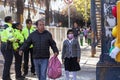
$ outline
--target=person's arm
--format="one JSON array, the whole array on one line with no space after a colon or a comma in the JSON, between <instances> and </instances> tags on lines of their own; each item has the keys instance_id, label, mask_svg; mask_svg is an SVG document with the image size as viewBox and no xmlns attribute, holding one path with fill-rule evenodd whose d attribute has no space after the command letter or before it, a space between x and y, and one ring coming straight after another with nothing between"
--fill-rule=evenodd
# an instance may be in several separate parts
<instances>
[{"instance_id":1,"label":"person's arm","mask_svg":"<svg viewBox=\"0 0 120 80\"><path fill-rule=\"evenodd\" d=\"M6 40L7 42L8 35L6 30L3 30L1 33L1 41L5 42Z\"/></svg>"},{"instance_id":2,"label":"person's arm","mask_svg":"<svg viewBox=\"0 0 120 80\"><path fill-rule=\"evenodd\" d=\"M33 36L30 35L25 42L24 42L19 51L19 55L22 55L25 50L29 48L29 47L32 43L32 38L31 37Z\"/></svg>"},{"instance_id":3,"label":"person's arm","mask_svg":"<svg viewBox=\"0 0 120 80\"><path fill-rule=\"evenodd\" d=\"M78 28L78 35L80 35L80 28Z\"/></svg>"},{"instance_id":4,"label":"person's arm","mask_svg":"<svg viewBox=\"0 0 120 80\"><path fill-rule=\"evenodd\" d=\"M64 40L62 50L62 54L61 59L62 57L62 63L64 63L64 59L66 51L65 41Z\"/></svg>"},{"instance_id":5,"label":"person's arm","mask_svg":"<svg viewBox=\"0 0 120 80\"><path fill-rule=\"evenodd\" d=\"M81 51L80 46L78 41L76 39L77 51L77 62L80 62L81 55Z\"/></svg>"},{"instance_id":6,"label":"person's arm","mask_svg":"<svg viewBox=\"0 0 120 80\"><path fill-rule=\"evenodd\" d=\"M54 40L53 39L51 34L49 32L49 42L52 49L55 55L58 55L59 53L58 49Z\"/></svg>"}]
</instances>

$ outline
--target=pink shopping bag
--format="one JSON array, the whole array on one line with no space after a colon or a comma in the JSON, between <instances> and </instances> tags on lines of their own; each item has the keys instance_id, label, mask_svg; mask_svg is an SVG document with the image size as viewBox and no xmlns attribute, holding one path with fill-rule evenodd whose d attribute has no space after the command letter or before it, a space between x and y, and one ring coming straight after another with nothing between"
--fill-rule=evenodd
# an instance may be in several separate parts
<instances>
[{"instance_id":1,"label":"pink shopping bag","mask_svg":"<svg viewBox=\"0 0 120 80\"><path fill-rule=\"evenodd\" d=\"M61 66L62 66L60 61L59 61L58 57L54 56L51 58L50 57L48 68L48 72L47 73L49 78L54 79L61 77L62 73L62 69Z\"/></svg>"}]
</instances>

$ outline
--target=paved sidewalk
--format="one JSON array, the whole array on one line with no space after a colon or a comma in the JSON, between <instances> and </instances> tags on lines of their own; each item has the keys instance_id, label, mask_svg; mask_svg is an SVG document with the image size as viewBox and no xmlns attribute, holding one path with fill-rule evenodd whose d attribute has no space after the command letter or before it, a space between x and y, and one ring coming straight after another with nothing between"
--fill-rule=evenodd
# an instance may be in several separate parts
<instances>
[{"instance_id":1,"label":"paved sidewalk","mask_svg":"<svg viewBox=\"0 0 120 80\"><path fill-rule=\"evenodd\" d=\"M77 76L77 80L96 80L96 72L95 74L96 70L96 63L98 62L100 53L100 49L98 47L96 51L98 52L97 53L95 56L96 57L91 57L91 47L86 44L83 44L85 45L81 47L82 54L81 52L82 55L81 56L80 66L81 64L81 71L78 72ZM1 54L0 57L0 80L1 80L2 73L3 67L3 58ZM16 80L15 79L14 75L15 77L14 70L14 61L13 63L11 71L11 74L12 80ZM31 80L37 80L36 76L33 76L29 73L27 76L28 79ZM63 73L61 78L55 80L65 80L65 75L64 68L62 68L62 71ZM57 56L60 58L61 61L61 55ZM72 80L72 76L70 75L71 80ZM53 80L51 79L46 79L49 80Z\"/></svg>"}]
</instances>

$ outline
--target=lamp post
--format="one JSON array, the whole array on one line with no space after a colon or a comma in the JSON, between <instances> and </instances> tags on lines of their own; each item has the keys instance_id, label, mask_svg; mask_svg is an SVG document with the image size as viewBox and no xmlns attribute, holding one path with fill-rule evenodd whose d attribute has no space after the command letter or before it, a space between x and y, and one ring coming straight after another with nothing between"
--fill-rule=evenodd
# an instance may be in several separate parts
<instances>
[{"instance_id":1,"label":"lamp post","mask_svg":"<svg viewBox=\"0 0 120 80\"><path fill-rule=\"evenodd\" d=\"M87 1L85 0L85 19L87 18ZM87 21L85 20L85 27L87 27Z\"/></svg>"},{"instance_id":2,"label":"lamp post","mask_svg":"<svg viewBox=\"0 0 120 80\"><path fill-rule=\"evenodd\" d=\"M52 11L53 17L52 15L53 19L53 23L52 21L53 26L55 26L55 20L54 15L55 17L55 11L54 10Z\"/></svg>"},{"instance_id":3,"label":"lamp post","mask_svg":"<svg viewBox=\"0 0 120 80\"><path fill-rule=\"evenodd\" d=\"M70 4L68 4L68 26L70 29Z\"/></svg>"},{"instance_id":4,"label":"lamp post","mask_svg":"<svg viewBox=\"0 0 120 80\"><path fill-rule=\"evenodd\" d=\"M67 5L68 3L68 26L70 29L70 4L74 1L72 0L64 0Z\"/></svg>"},{"instance_id":5,"label":"lamp post","mask_svg":"<svg viewBox=\"0 0 120 80\"><path fill-rule=\"evenodd\" d=\"M55 8L54 10L55 6L55 2L53 0L52 4L53 2L52 11L52 21L51 25L54 26L55 26Z\"/></svg>"},{"instance_id":6,"label":"lamp post","mask_svg":"<svg viewBox=\"0 0 120 80\"><path fill-rule=\"evenodd\" d=\"M28 2L28 18L31 19L31 18L30 15L31 17L30 10L30 2Z\"/></svg>"},{"instance_id":7,"label":"lamp post","mask_svg":"<svg viewBox=\"0 0 120 80\"><path fill-rule=\"evenodd\" d=\"M60 8L58 6L58 24L60 20Z\"/></svg>"}]
</instances>

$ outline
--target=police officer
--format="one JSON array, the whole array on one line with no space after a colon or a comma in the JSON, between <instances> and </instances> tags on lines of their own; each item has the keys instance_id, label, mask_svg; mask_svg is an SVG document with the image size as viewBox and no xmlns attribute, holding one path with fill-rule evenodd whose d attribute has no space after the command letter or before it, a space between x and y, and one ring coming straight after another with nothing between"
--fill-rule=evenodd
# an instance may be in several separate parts
<instances>
[{"instance_id":1,"label":"police officer","mask_svg":"<svg viewBox=\"0 0 120 80\"><path fill-rule=\"evenodd\" d=\"M24 53L24 65L23 70L24 68L24 72L23 76L26 76L28 73L28 68L29 70L28 66L29 58L29 54L30 52L31 62L31 72L34 76L35 74L35 70L32 56L33 54L33 45L31 45L28 50L27 48L26 51ZM34 30L35 32L35 29L32 25L32 20L31 19L27 19L26 22L26 26L27 27L23 28L22 33L24 37L25 40L27 40L27 39L31 32L32 33Z\"/></svg>"},{"instance_id":2,"label":"police officer","mask_svg":"<svg viewBox=\"0 0 120 80\"><path fill-rule=\"evenodd\" d=\"M5 27L1 34L1 50L4 60L4 66L2 78L4 80L11 80L10 75L10 68L12 63L13 57L14 52L13 51L12 43L13 43L15 39L14 34L14 29L12 27L12 17L10 16L6 16L8 17L5 17L6 26Z\"/></svg>"},{"instance_id":3,"label":"police officer","mask_svg":"<svg viewBox=\"0 0 120 80\"><path fill-rule=\"evenodd\" d=\"M22 25L19 23L15 23L14 26L15 29L14 30L15 42L13 42L13 46L15 59L15 69L16 77L15 75L16 79L17 80L23 80L26 78L21 75L22 74L21 71L22 57L23 56L20 56L18 52L20 47L21 47L24 41L24 38L22 34Z\"/></svg>"}]
</instances>

